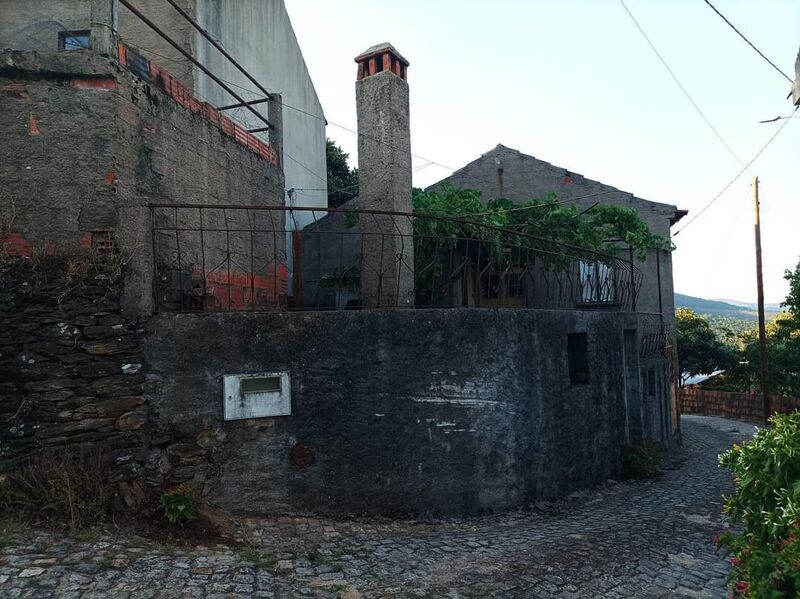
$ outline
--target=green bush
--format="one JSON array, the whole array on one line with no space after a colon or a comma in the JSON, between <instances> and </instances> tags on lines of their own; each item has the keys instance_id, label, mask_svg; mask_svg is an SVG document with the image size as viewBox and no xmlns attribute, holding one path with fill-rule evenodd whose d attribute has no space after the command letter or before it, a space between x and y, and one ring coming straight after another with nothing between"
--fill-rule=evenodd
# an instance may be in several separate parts
<instances>
[{"instance_id":1,"label":"green bush","mask_svg":"<svg viewBox=\"0 0 800 599\"><path fill-rule=\"evenodd\" d=\"M645 439L641 439L623 447L622 452L622 475L624 479L641 478L652 478L659 474L660 470L659 467L662 455L662 450L660 444Z\"/></svg>"},{"instance_id":2,"label":"green bush","mask_svg":"<svg viewBox=\"0 0 800 599\"><path fill-rule=\"evenodd\" d=\"M178 493L163 493L160 498L160 503L163 509L165 518L172 524L184 524L196 518L197 512L195 505L191 498Z\"/></svg>"},{"instance_id":3,"label":"green bush","mask_svg":"<svg viewBox=\"0 0 800 599\"><path fill-rule=\"evenodd\" d=\"M736 595L748 598L776 598L800 596L800 411L790 414L775 414L770 419L773 428L759 429L752 440L735 446L720 457L720 464L732 472L736 486L734 495L726 498L724 511L733 523L743 524L744 530L739 534L725 534L719 542L733 553L731 577Z\"/></svg>"}]
</instances>

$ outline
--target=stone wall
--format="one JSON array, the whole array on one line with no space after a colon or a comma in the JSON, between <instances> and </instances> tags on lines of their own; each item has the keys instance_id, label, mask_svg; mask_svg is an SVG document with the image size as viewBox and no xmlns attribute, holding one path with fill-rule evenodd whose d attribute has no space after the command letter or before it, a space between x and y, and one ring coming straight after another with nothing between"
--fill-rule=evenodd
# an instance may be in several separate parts
<instances>
[{"instance_id":1,"label":"stone wall","mask_svg":"<svg viewBox=\"0 0 800 599\"><path fill-rule=\"evenodd\" d=\"M119 261L114 255L100 256L85 253L67 258L37 256L19 259L3 255L0 259L0 449L0 471L15 467L44 448L55 449L78 443L90 443L106 448L112 463L112 480L119 483L127 500L133 504L139 493L136 481L144 471L148 433L148 404L143 392L144 373L141 346L142 329L122 316L120 308Z\"/></svg>"},{"instance_id":2,"label":"stone wall","mask_svg":"<svg viewBox=\"0 0 800 599\"><path fill-rule=\"evenodd\" d=\"M746 393L740 393L708 390L697 387L685 387L680 390L680 407L682 413L718 416L744 421L760 423L764 423L764 414L763 399L761 395ZM800 398L775 395L770 395L770 407L773 412L784 413L789 413L800 409Z\"/></svg>"},{"instance_id":3,"label":"stone wall","mask_svg":"<svg viewBox=\"0 0 800 599\"><path fill-rule=\"evenodd\" d=\"M46 242L63 254L92 242L92 236L115 230L122 255L126 257L128 269L122 301L126 313L135 317L146 315L152 308L150 288L153 268L148 202L282 206L284 182L279 159L265 147L252 145L246 132L195 99L186 88L172 84L167 71L137 60L138 70L86 51L43 54L0 51L0 96L4 105L0 115L0 136L5 141L0 148L0 219L12 222L11 232L29 244ZM122 64L127 65L134 54L124 55ZM198 243L184 238L184 244Z\"/></svg>"},{"instance_id":4,"label":"stone wall","mask_svg":"<svg viewBox=\"0 0 800 599\"><path fill-rule=\"evenodd\" d=\"M638 354L623 351L623 330L636 327L635 316L622 313L453 309L251 314L158 314L148 321L144 349L148 372L147 388L164 476L174 482L193 481L212 500L230 511L244 513L400 514L434 512L461 514L513 507L541 499L552 499L618 475L620 448L629 438L627 404L637 389L626 389L625 368L638 373ZM285 371L291 374L291 416L232 421L223 420L222 375ZM577 332L588 333L589 384L570 384L566 335Z\"/></svg>"}]
</instances>

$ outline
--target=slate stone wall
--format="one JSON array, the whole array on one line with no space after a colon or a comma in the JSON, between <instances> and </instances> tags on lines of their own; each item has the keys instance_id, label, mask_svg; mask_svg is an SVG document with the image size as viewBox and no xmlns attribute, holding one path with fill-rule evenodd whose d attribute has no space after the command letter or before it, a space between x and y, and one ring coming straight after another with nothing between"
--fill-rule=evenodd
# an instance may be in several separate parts
<instances>
[{"instance_id":1,"label":"slate stone wall","mask_svg":"<svg viewBox=\"0 0 800 599\"><path fill-rule=\"evenodd\" d=\"M626 389L625 367L638 372L638 355L623 355L623 330L636 328L635 315L606 312L454 309L241 314L159 314L148 320L144 351L149 370L146 386L165 477L175 482L193 481L209 498L236 513L410 514L431 513L462 514L514 507L595 485L618 475L620 449L627 436L627 401L634 389ZM226 374L271 372L289 370L293 410L290 416L224 422L221 377ZM570 385L566 335L575 332L588 332L589 384Z\"/></svg>"},{"instance_id":2,"label":"slate stone wall","mask_svg":"<svg viewBox=\"0 0 800 599\"><path fill-rule=\"evenodd\" d=\"M118 483L126 498L134 503L141 490L134 482L144 471L148 433L148 403L143 393L144 372L141 345L142 329L121 315L118 262L112 257L97 258L86 253L65 258L16 259L3 256L0 263L0 471L16 467L45 448L57 449L73 444L90 443L105 447L110 454L113 480Z\"/></svg>"}]
</instances>

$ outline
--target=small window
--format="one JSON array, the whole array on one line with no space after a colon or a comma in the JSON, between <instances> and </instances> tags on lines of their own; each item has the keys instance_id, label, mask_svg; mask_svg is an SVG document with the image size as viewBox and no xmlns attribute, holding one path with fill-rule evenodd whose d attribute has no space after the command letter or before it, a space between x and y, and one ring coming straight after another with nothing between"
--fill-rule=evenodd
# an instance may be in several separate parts
<instances>
[{"instance_id":1,"label":"small window","mask_svg":"<svg viewBox=\"0 0 800 599\"><path fill-rule=\"evenodd\" d=\"M570 382L572 385L589 384L588 343L587 333L575 333L568 335L567 344L567 348Z\"/></svg>"},{"instance_id":2,"label":"small window","mask_svg":"<svg viewBox=\"0 0 800 599\"><path fill-rule=\"evenodd\" d=\"M70 51L75 50L90 49L90 30L82 30L80 31L65 31L59 32L59 51Z\"/></svg>"}]
</instances>

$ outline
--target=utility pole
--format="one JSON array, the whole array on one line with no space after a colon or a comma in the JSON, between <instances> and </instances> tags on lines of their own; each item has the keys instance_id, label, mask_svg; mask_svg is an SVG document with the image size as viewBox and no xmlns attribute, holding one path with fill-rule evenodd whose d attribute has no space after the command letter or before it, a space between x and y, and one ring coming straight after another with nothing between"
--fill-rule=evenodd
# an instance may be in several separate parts
<instances>
[{"instance_id":1,"label":"utility pole","mask_svg":"<svg viewBox=\"0 0 800 599\"><path fill-rule=\"evenodd\" d=\"M771 414L771 410L768 383L768 373L766 339L763 282L761 237L760 226L759 183L758 177L754 177L753 182L754 195L755 239L757 286L760 361L761 373L761 383L765 423Z\"/></svg>"}]
</instances>

